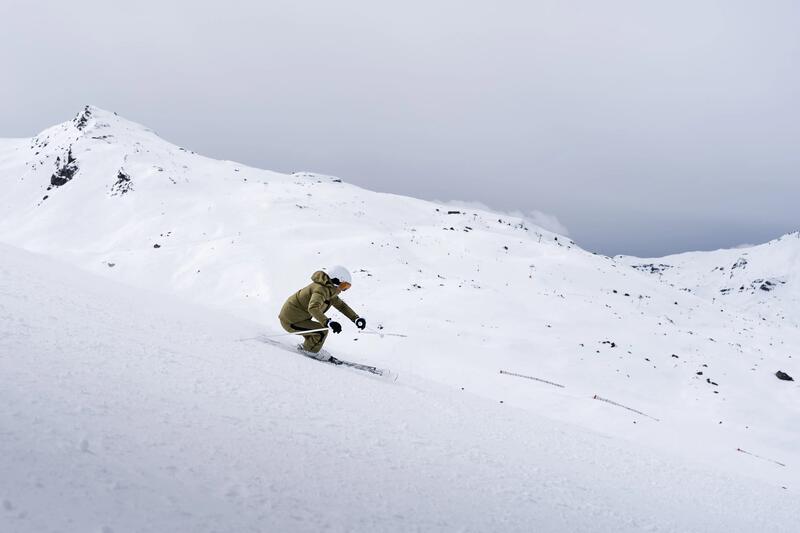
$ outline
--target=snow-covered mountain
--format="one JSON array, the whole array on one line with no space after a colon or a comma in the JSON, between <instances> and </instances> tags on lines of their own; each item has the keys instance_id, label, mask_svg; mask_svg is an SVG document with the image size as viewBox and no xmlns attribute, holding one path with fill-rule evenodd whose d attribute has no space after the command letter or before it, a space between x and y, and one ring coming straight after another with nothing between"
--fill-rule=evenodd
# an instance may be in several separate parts
<instances>
[{"instance_id":1,"label":"snow-covered mountain","mask_svg":"<svg viewBox=\"0 0 800 533\"><path fill-rule=\"evenodd\" d=\"M704 299L719 303L763 320L781 323L785 326L797 328L800 317L800 274L797 269L800 264L800 232L793 232L761 245L709 252L692 252L647 260L622 256L616 258L642 271L656 276L662 281L678 289L696 294Z\"/></svg>"},{"instance_id":2,"label":"snow-covered mountain","mask_svg":"<svg viewBox=\"0 0 800 533\"><path fill-rule=\"evenodd\" d=\"M759 247L654 259L611 258L586 252L566 237L546 231L523 219L364 190L335 178L302 172L286 175L203 157L164 141L150 130L96 107L87 107L72 121L50 128L32 139L0 140L0 241L50 256L132 287L144 288L234 315L249 326L246 336L279 331L276 315L286 296L307 283L314 269L339 262L351 268L356 278L345 299L374 326L405 334L406 338L356 334L351 326L327 344L335 354L400 371L401 381L423 379L503 405L628 441L644 450L665 453L733 475L758 478L779 492L797 490L800 428L798 384L776 379L777 370L800 376L796 269L800 240L793 234ZM238 349L231 348L225 362L236 366ZM519 376L538 377L564 388Z\"/></svg>"}]
</instances>

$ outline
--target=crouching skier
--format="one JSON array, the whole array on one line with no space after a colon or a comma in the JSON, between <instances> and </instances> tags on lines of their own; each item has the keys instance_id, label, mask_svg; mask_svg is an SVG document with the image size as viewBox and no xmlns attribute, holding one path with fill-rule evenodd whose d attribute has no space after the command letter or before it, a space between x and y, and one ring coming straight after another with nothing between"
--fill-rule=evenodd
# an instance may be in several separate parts
<instances>
[{"instance_id":1,"label":"crouching skier","mask_svg":"<svg viewBox=\"0 0 800 533\"><path fill-rule=\"evenodd\" d=\"M338 295L350 288L352 281L349 271L344 267L337 265L327 269L315 272L311 277L312 283L290 296L284 304L279 315L281 325L288 332L292 333L324 328L328 328L338 335L342 330L341 325L324 315L332 306L349 318L362 331L366 326L366 320L358 316ZM311 356L323 361L329 360L331 356L326 352L320 353L327 336L327 330L303 335L305 341L300 348Z\"/></svg>"}]
</instances>

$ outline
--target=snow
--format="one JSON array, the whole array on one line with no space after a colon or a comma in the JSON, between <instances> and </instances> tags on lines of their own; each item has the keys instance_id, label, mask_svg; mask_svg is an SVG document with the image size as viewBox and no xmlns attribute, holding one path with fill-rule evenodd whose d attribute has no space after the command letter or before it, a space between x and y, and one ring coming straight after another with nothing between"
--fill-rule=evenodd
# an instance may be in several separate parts
<instances>
[{"instance_id":1,"label":"snow","mask_svg":"<svg viewBox=\"0 0 800 533\"><path fill-rule=\"evenodd\" d=\"M599 434L414 376L393 384L300 357L264 344L232 341L255 325L162 295L140 291L89 275L50 259L2 246L0 346L0 369L4 378L0 406L0 478L5 510L0 516L3 531L137 531L390 530L749 531L761 526L773 531L791 531L794 495L780 487L713 469L606 435Z\"/></svg>"},{"instance_id":2,"label":"snow","mask_svg":"<svg viewBox=\"0 0 800 533\"><path fill-rule=\"evenodd\" d=\"M796 268L800 242L794 235L754 248L649 259L598 256L582 250L569 239L507 215L367 191L332 177L309 173L281 174L205 158L161 140L150 129L90 106L73 121L50 128L33 139L0 140L0 241L12 245L0 247L0 369L4 378L0 419L0 514L17 530L298 530L623 530L710 531L791 530L798 476L800 421L798 383L778 381L774 371L800 375ZM275 317L286 296L306 284L314 269L339 263L351 267L355 283L344 299L372 325L408 338L358 334L352 324L325 345L338 357L399 371L397 384L308 360L261 343L234 339L281 332ZM745 253L749 263L736 269L736 288L759 279L781 280L771 289L719 295L730 267ZM71 154L79 170L65 184L53 188L50 177ZM565 388L506 374L502 370L564 384ZM640 414L594 399L596 395L646 414ZM662 272L630 266L669 264Z\"/></svg>"},{"instance_id":3,"label":"snow","mask_svg":"<svg viewBox=\"0 0 800 533\"><path fill-rule=\"evenodd\" d=\"M618 258L630 264L657 263L662 265L655 274L665 283L700 295L707 300L723 302L740 313L748 314L757 319L785 321L787 327L798 328L797 308L800 303L800 276L797 271L797 266L800 261L800 232L795 232L761 245L710 252L692 252L648 260L624 257Z\"/></svg>"}]
</instances>

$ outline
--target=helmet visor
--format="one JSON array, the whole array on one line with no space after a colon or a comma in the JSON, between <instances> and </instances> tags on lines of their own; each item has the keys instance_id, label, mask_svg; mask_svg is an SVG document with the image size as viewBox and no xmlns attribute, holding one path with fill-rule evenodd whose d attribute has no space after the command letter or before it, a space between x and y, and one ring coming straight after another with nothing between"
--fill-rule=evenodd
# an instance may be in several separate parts
<instances>
[{"instance_id":1,"label":"helmet visor","mask_svg":"<svg viewBox=\"0 0 800 533\"><path fill-rule=\"evenodd\" d=\"M341 281L338 286L341 289L339 290L345 291L351 287L351 283L346 281Z\"/></svg>"}]
</instances>

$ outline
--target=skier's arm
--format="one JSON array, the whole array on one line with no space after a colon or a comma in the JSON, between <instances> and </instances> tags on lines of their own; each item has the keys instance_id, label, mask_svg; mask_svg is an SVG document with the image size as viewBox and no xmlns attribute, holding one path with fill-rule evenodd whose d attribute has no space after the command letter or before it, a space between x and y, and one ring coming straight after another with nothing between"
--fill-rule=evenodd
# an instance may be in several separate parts
<instances>
[{"instance_id":1,"label":"skier's arm","mask_svg":"<svg viewBox=\"0 0 800 533\"><path fill-rule=\"evenodd\" d=\"M334 296L330 301L333 306L340 312L353 322L355 322L360 316L351 308L340 298L338 296Z\"/></svg>"},{"instance_id":2,"label":"skier's arm","mask_svg":"<svg viewBox=\"0 0 800 533\"><path fill-rule=\"evenodd\" d=\"M308 311L314 319L326 327L328 319L323 312L325 305L325 301L323 295L319 292L313 291L309 301Z\"/></svg>"}]
</instances>

